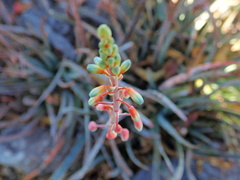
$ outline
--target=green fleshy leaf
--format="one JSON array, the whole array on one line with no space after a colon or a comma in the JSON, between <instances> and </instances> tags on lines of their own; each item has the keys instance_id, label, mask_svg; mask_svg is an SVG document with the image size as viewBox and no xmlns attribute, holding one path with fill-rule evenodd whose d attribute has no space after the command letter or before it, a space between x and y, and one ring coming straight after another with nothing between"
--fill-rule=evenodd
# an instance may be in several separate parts
<instances>
[{"instance_id":1,"label":"green fleshy leaf","mask_svg":"<svg viewBox=\"0 0 240 180\"><path fill-rule=\"evenodd\" d=\"M103 61L102 60L99 64L99 66L103 69L105 69L107 66L107 64Z\"/></svg>"},{"instance_id":2,"label":"green fleshy leaf","mask_svg":"<svg viewBox=\"0 0 240 180\"><path fill-rule=\"evenodd\" d=\"M115 64L113 65L118 66L119 66L121 62L121 57L119 53L115 56Z\"/></svg>"},{"instance_id":3,"label":"green fleshy leaf","mask_svg":"<svg viewBox=\"0 0 240 180\"><path fill-rule=\"evenodd\" d=\"M95 63L95 64L99 65L101 63L102 59L101 58L97 56L98 57L96 57L93 59Z\"/></svg>"},{"instance_id":4,"label":"green fleshy leaf","mask_svg":"<svg viewBox=\"0 0 240 180\"><path fill-rule=\"evenodd\" d=\"M111 29L105 24L103 24L99 26L97 30L97 33L100 38L110 38L112 35Z\"/></svg>"},{"instance_id":5,"label":"green fleshy leaf","mask_svg":"<svg viewBox=\"0 0 240 180\"><path fill-rule=\"evenodd\" d=\"M116 67L112 68L112 73L117 76L118 74L119 76L120 71L120 67L118 66L114 66Z\"/></svg>"},{"instance_id":6,"label":"green fleshy leaf","mask_svg":"<svg viewBox=\"0 0 240 180\"><path fill-rule=\"evenodd\" d=\"M99 50L100 57L104 62L107 58L107 57L103 51L101 50Z\"/></svg>"},{"instance_id":7,"label":"green fleshy leaf","mask_svg":"<svg viewBox=\"0 0 240 180\"><path fill-rule=\"evenodd\" d=\"M109 47L105 49L106 55L109 56L111 55L113 50L112 47Z\"/></svg>"},{"instance_id":8,"label":"green fleshy leaf","mask_svg":"<svg viewBox=\"0 0 240 180\"><path fill-rule=\"evenodd\" d=\"M108 43L113 45L115 41L114 38L111 37L109 41L110 42Z\"/></svg>"},{"instance_id":9,"label":"green fleshy leaf","mask_svg":"<svg viewBox=\"0 0 240 180\"><path fill-rule=\"evenodd\" d=\"M109 57L107 61L109 66L112 67L114 66L115 59L112 57L110 59Z\"/></svg>"},{"instance_id":10,"label":"green fleshy leaf","mask_svg":"<svg viewBox=\"0 0 240 180\"><path fill-rule=\"evenodd\" d=\"M113 46L112 55L114 57L117 55L118 51L118 47L115 43Z\"/></svg>"},{"instance_id":11,"label":"green fleshy leaf","mask_svg":"<svg viewBox=\"0 0 240 180\"><path fill-rule=\"evenodd\" d=\"M102 49L104 46L103 42L101 40L98 45L99 49Z\"/></svg>"},{"instance_id":12,"label":"green fleshy leaf","mask_svg":"<svg viewBox=\"0 0 240 180\"><path fill-rule=\"evenodd\" d=\"M102 74L103 70L104 69L102 69L97 65L93 64L89 64L87 67L87 70L92 73L101 74Z\"/></svg>"}]
</instances>

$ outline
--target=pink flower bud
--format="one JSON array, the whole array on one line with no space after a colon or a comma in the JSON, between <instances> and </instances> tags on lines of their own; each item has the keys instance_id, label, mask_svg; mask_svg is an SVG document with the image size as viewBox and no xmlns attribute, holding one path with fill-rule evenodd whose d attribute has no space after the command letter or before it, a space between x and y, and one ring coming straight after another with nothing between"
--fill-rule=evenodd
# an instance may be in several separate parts
<instances>
[{"instance_id":1,"label":"pink flower bud","mask_svg":"<svg viewBox=\"0 0 240 180\"><path fill-rule=\"evenodd\" d=\"M109 139L115 139L117 137L117 133L113 131L109 131L108 133L107 131L106 138Z\"/></svg>"},{"instance_id":2,"label":"pink flower bud","mask_svg":"<svg viewBox=\"0 0 240 180\"><path fill-rule=\"evenodd\" d=\"M120 136L122 140L123 141L127 141L129 138L129 130L125 128L123 128Z\"/></svg>"},{"instance_id":3,"label":"pink flower bud","mask_svg":"<svg viewBox=\"0 0 240 180\"><path fill-rule=\"evenodd\" d=\"M96 122L92 121L88 124L88 129L93 132L97 130L98 127L97 126Z\"/></svg>"},{"instance_id":4,"label":"pink flower bud","mask_svg":"<svg viewBox=\"0 0 240 180\"><path fill-rule=\"evenodd\" d=\"M122 128L121 125L117 124L114 129L115 132L117 133L121 133L122 132Z\"/></svg>"}]
</instances>

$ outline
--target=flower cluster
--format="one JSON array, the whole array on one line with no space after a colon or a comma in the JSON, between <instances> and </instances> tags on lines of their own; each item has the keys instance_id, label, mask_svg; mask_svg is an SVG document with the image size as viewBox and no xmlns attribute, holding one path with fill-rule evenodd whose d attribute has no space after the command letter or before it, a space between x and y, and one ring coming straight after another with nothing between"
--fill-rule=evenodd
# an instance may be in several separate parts
<instances>
[{"instance_id":1,"label":"flower cluster","mask_svg":"<svg viewBox=\"0 0 240 180\"><path fill-rule=\"evenodd\" d=\"M113 139L117 137L118 133L123 141L127 141L129 137L129 130L120 126L119 121L119 117L130 116L133 121L135 128L139 131L141 131L143 126L142 121L139 114L135 108L123 100L130 97L137 104L141 105L144 101L141 95L131 87L119 87L119 81L123 78L123 74L130 68L131 64L131 60L126 60L121 63L121 58L118 52L118 46L114 43L114 39L112 38L112 34L111 30L107 25L103 24L97 30L98 35L101 40L99 44L99 53L100 57L95 57L94 60L95 64L88 64L87 69L92 73L101 74L105 74L109 79L111 85L102 85L91 90L89 94L90 98L88 102L90 106L95 106L97 110L102 111L107 111L109 115L109 119L106 124L98 124L94 121L91 121L88 126L91 131L95 131L99 128L108 128L108 131L106 135L106 139ZM129 112L123 113L120 108L121 104L125 104ZM103 101L106 95L112 96L112 102Z\"/></svg>"}]
</instances>

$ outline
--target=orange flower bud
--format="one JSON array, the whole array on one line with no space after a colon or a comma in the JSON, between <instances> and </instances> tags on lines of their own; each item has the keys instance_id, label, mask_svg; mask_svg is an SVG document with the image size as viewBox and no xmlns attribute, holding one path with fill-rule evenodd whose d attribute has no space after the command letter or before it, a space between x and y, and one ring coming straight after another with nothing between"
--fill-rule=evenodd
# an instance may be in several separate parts
<instances>
[{"instance_id":1,"label":"orange flower bud","mask_svg":"<svg viewBox=\"0 0 240 180\"><path fill-rule=\"evenodd\" d=\"M129 112L133 121L140 121L141 119L139 114L136 109L132 106L131 105L128 109Z\"/></svg>"},{"instance_id":2,"label":"orange flower bud","mask_svg":"<svg viewBox=\"0 0 240 180\"><path fill-rule=\"evenodd\" d=\"M105 111L112 110L112 107L108 105L102 104L98 104L96 107L97 110L100 111Z\"/></svg>"},{"instance_id":3,"label":"orange flower bud","mask_svg":"<svg viewBox=\"0 0 240 180\"><path fill-rule=\"evenodd\" d=\"M134 102L140 105L143 104L144 101L142 97L137 91L130 87L129 86L126 90L129 95Z\"/></svg>"},{"instance_id":4,"label":"orange flower bud","mask_svg":"<svg viewBox=\"0 0 240 180\"><path fill-rule=\"evenodd\" d=\"M106 91L109 87L110 86L102 85L100 86L99 86L91 90L89 94L90 97L94 97Z\"/></svg>"},{"instance_id":5,"label":"orange flower bud","mask_svg":"<svg viewBox=\"0 0 240 180\"><path fill-rule=\"evenodd\" d=\"M90 98L88 102L89 105L93 106L99 102L99 101L103 100L104 96L101 94L95 97Z\"/></svg>"}]
</instances>

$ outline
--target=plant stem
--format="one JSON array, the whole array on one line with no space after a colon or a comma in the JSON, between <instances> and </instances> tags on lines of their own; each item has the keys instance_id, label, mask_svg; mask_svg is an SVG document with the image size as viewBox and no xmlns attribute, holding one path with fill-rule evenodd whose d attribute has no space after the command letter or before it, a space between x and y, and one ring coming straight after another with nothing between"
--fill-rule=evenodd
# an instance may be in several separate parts
<instances>
[{"instance_id":1,"label":"plant stem","mask_svg":"<svg viewBox=\"0 0 240 180\"><path fill-rule=\"evenodd\" d=\"M118 100L119 98L118 79L115 78L111 76L110 80L112 85L113 87L114 85L113 98L113 114L112 121L114 124L114 118L115 120L116 125L118 124L119 112L120 102Z\"/></svg>"},{"instance_id":2,"label":"plant stem","mask_svg":"<svg viewBox=\"0 0 240 180\"><path fill-rule=\"evenodd\" d=\"M96 106L100 104L105 105L113 105L113 103L111 102L99 102L94 105Z\"/></svg>"},{"instance_id":3,"label":"plant stem","mask_svg":"<svg viewBox=\"0 0 240 180\"><path fill-rule=\"evenodd\" d=\"M123 114L119 114L119 117L130 116L130 113L121 113Z\"/></svg>"}]
</instances>

